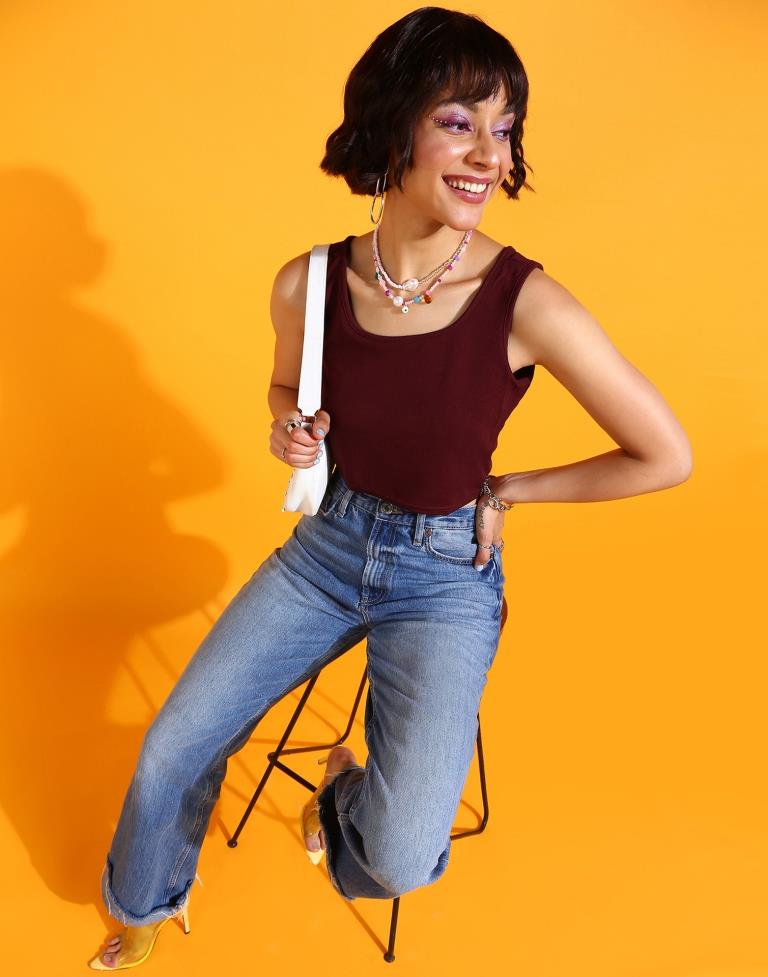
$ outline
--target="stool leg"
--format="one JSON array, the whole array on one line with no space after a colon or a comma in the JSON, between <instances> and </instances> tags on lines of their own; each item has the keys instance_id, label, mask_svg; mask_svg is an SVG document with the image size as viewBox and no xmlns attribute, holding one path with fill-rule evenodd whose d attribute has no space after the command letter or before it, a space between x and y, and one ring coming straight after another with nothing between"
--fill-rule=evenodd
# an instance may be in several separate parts
<instances>
[{"instance_id":1,"label":"stool leg","mask_svg":"<svg viewBox=\"0 0 768 977\"><path fill-rule=\"evenodd\" d=\"M232 837L226 842L231 849L237 847L239 837L273 770L278 767L313 793L316 787L280 761L280 756L297 753L326 750L344 742L350 734L360 703L367 678L367 665L363 673L346 727L341 736L333 743L304 747L286 748L286 743L323 669L309 680L298 704L275 750L268 753L268 765Z\"/></svg>"},{"instance_id":2,"label":"stool leg","mask_svg":"<svg viewBox=\"0 0 768 977\"><path fill-rule=\"evenodd\" d=\"M474 828L465 830L451 835L451 839L454 840L472 835L481 833L487 825L489 818L489 806L486 777L484 758L481 733L480 718L478 713L478 731L476 741L476 745L482 798L483 802L483 815L479 825Z\"/></svg>"},{"instance_id":3,"label":"stool leg","mask_svg":"<svg viewBox=\"0 0 768 977\"><path fill-rule=\"evenodd\" d=\"M395 958L394 950L398 917L399 911L400 896L393 898L388 946L384 956L385 961L389 962L393 962Z\"/></svg>"},{"instance_id":4,"label":"stool leg","mask_svg":"<svg viewBox=\"0 0 768 977\"><path fill-rule=\"evenodd\" d=\"M275 766L286 742L314 687L320 673L318 672L307 684L299 702L281 738L276 751L272 755L269 763L232 837L227 841L227 845L232 848L237 846L239 836L247 820Z\"/></svg>"},{"instance_id":5,"label":"stool leg","mask_svg":"<svg viewBox=\"0 0 768 977\"><path fill-rule=\"evenodd\" d=\"M357 713L367 678L367 665L363 673L352 707L345 730L343 732L338 739L331 743L300 747L286 748L279 751L282 755L296 754L299 753L327 750L341 744L347 739L351 732L355 717ZM281 766L284 772L289 772L288 769ZM267 755L271 758L271 753Z\"/></svg>"},{"instance_id":6,"label":"stool leg","mask_svg":"<svg viewBox=\"0 0 768 977\"><path fill-rule=\"evenodd\" d=\"M478 833L483 831L487 825L489 817L489 805L484 758L479 715L478 716L478 728L477 745L481 791L483 803L483 817L480 825L478 829Z\"/></svg>"}]
</instances>

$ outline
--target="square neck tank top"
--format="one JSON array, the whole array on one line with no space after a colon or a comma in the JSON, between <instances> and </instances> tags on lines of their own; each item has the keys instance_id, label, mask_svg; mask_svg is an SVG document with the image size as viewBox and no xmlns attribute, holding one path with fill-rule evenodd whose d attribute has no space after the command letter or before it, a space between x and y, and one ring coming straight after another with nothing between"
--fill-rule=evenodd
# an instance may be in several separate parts
<instances>
[{"instance_id":1,"label":"square neck tank top","mask_svg":"<svg viewBox=\"0 0 768 977\"><path fill-rule=\"evenodd\" d=\"M349 488L377 495L407 510L437 515L450 513L479 495L484 476L491 472L491 462L501 429L530 386L536 369L534 363L511 372L507 356L507 343L516 297L528 273L544 266L507 245L499 253L464 310L448 325L423 333L383 335L364 330L354 315L347 278L353 234L329 246L327 271L321 407L330 414L329 443L334 460ZM410 312L418 315L417 305Z\"/></svg>"}]
</instances>

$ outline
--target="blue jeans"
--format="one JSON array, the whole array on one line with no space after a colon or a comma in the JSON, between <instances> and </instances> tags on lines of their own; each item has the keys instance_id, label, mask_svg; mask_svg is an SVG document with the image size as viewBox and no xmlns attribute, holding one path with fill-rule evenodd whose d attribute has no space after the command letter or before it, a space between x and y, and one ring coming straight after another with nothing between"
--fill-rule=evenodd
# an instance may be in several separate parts
<instances>
[{"instance_id":1,"label":"blue jeans","mask_svg":"<svg viewBox=\"0 0 768 977\"><path fill-rule=\"evenodd\" d=\"M346 768L320 795L319 810L326 843L326 864L331 883L343 898L390 898L436 881L447 868L452 827L474 752L480 699L498 646L504 579L499 549L480 572L473 567L477 546L474 503L444 515L427 515L403 509L376 496L351 490L335 469L317 515L302 515L286 542L271 553L236 594L196 650L145 735L102 875L102 896L111 915L126 925L143 925L180 912L194 880L201 845L227 769L227 759L242 748L270 707L366 637L369 690L365 712L366 764Z\"/></svg>"}]
</instances>

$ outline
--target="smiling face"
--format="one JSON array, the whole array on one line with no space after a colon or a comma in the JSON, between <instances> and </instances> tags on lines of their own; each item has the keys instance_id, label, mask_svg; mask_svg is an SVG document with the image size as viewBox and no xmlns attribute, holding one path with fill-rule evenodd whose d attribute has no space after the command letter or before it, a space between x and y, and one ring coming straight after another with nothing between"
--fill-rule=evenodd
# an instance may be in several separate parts
<instances>
[{"instance_id":1,"label":"smiling face","mask_svg":"<svg viewBox=\"0 0 768 977\"><path fill-rule=\"evenodd\" d=\"M463 230L476 227L480 221L485 205L507 176L512 164L510 132L515 117L502 90L497 98L469 105L459 102L437 101L417 123L414 132L411 169L403 176L403 201L438 222ZM464 185L464 190L459 187L460 180Z\"/></svg>"}]
</instances>

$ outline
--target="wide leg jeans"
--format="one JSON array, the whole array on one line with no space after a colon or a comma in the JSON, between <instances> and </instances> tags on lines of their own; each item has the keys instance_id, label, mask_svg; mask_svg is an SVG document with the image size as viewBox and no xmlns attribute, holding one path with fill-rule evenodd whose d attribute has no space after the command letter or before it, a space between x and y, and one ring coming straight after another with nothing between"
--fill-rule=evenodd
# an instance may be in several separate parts
<instances>
[{"instance_id":1,"label":"wide leg jeans","mask_svg":"<svg viewBox=\"0 0 768 977\"><path fill-rule=\"evenodd\" d=\"M226 774L228 758L243 747L266 712L282 698L365 637L369 688L365 712L366 763L345 769L320 795L320 815L326 843L326 863L330 881L342 898L390 898L436 881L446 869L451 843L449 837L474 752L479 704L498 645L504 580L501 555L494 546L491 559L480 572L472 565L477 551L474 504L437 516L406 510L374 495L351 490L336 468L316 516L302 515L286 542L271 553L235 595L196 650L145 735L102 874L102 896L111 915L126 925L143 925L177 913L188 898L207 826Z\"/></svg>"}]
</instances>

